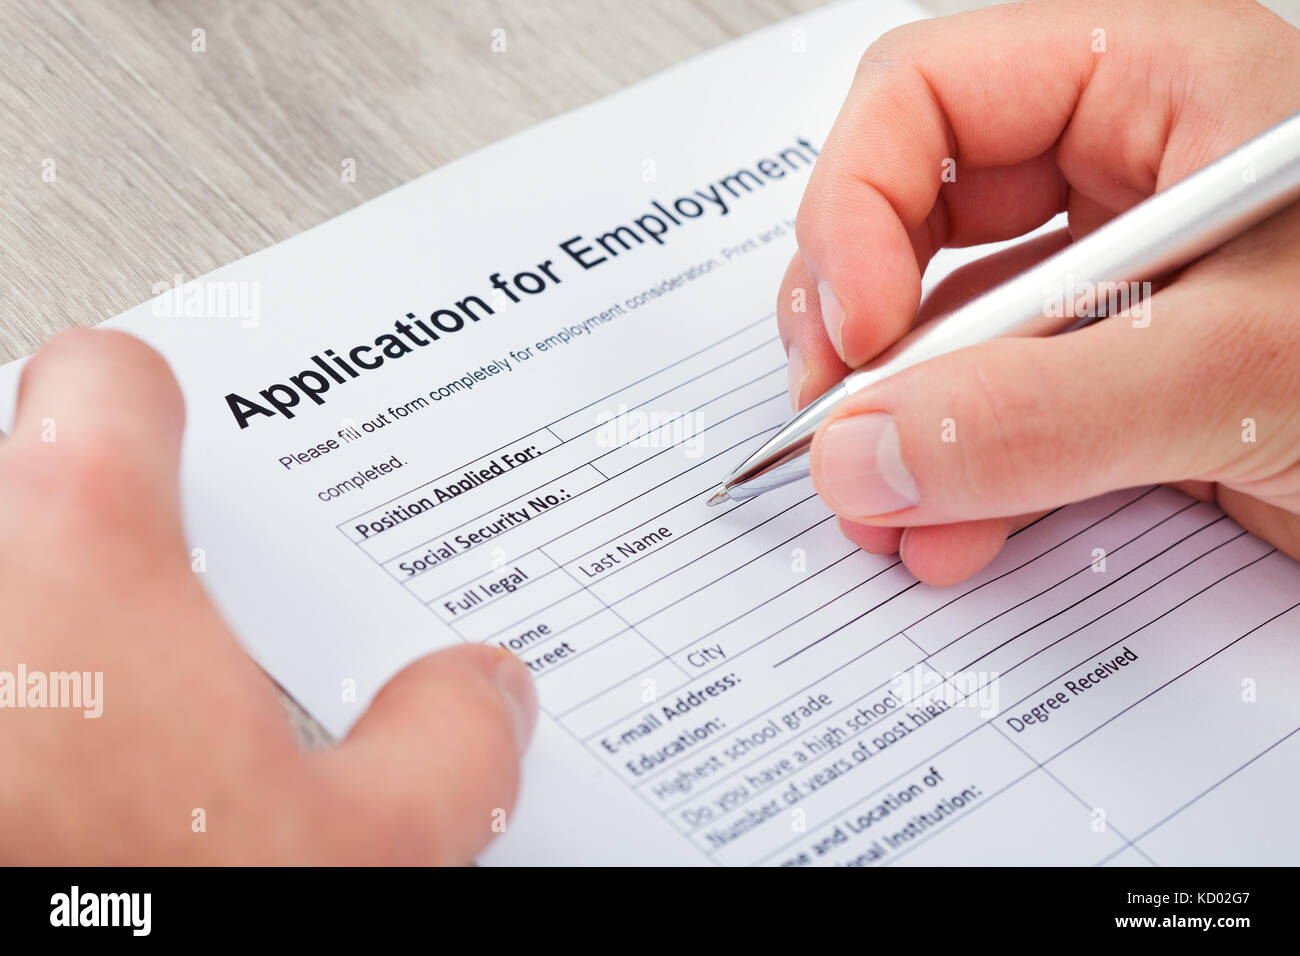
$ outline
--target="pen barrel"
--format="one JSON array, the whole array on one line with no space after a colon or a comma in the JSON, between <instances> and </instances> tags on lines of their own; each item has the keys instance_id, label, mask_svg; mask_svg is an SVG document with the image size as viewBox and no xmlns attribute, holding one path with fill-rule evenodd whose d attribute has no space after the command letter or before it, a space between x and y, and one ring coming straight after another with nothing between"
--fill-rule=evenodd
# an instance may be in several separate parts
<instances>
[{"instance_id":1,"label":"pen barrel","mask_svg":"<svg viewBox=\"0 0 1300 956\"><path fill-rule=\"evenodd\" d=\"M1300 197L1300 116L1299 112L1222 157L1154 195L1030 269L916 328L874 361L852 373L790 421L734 471L724 484L731 498L741 500L789 483L808 474L809 452L814 434L840 401L882 379L939 355L1004 336L1044 336L1096 318L1102 289L1108 290L1105 303L1110 310L1110 290L1124 286L1123 307L1145 309L1140 286L1136 300L1130 285L1154 279L1201 256ZM1081 311L1078 290L1089 304Z\"/></svg>"},{"instance_id":2,"label":"pen barrel","mask_svg":"<svg viewBox=\"0 0 1300 956\"><path fill-rule=\"evenodd\" d=\"M868 365L843 380L849 395L929 358L1003 336L1039 336L1053 334L1095 317L1099 306L1108 298L1130 309L1141 300L1141 282L1151 280L1196 259L1300 197L1300 116L1300 112L1149 198L1031 268L917 328Z\"/></svg>"}]
</instances>

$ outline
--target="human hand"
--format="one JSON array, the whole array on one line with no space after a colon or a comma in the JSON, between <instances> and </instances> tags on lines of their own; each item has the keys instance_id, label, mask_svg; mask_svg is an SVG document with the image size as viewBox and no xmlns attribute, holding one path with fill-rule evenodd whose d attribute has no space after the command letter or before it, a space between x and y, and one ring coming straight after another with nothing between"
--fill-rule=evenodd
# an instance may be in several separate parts
<instances>
[{"instance_id":1,"label":"human hand","mask_svg":"<svg viewBox=\"0 0 1300 956\"><path fill-rule=\"evenodd\" d=\"M99 692L74 709L0 706L0 819L5 863L145 864L198 863L466 863L487 843L517 794L519 762L536 720L536 697L528 672L514 656L479 646L460 647L422 658L392 678L344 741L332 749L306 754L299 749L269 680L244 653L191 572L181 525L176 474L184 415L180 392L159 355L123 333L77 331L61 335L31 360L23 376L14 433L0 443L0 701L4 701L4 673L102 672ZM10 693L30 693L10 679Z\"/></svg>"},{"instance_id":2,"label":"human hand","mask_svg":"<svg viewBox=\"0 0 1300 956\"><path fill-rule=\"evenodd\" d=\"M958 271L919 306L920 319L936 314L1081 236L1300 109L1300 33L1254 2L1026 3L917 23L891 32L870 47L814 170L797 218L798 250L780 288L778 316L795 405L800 408L907 332L918 318L921 272L939 248L1013 239L1068 211L1069 235L1043 236ZM852 541L873 553L898 553L916 577L934 584L952 584L975 573L996 555L1007 535L1047 509L1119 488L1165 481L1219 505L1243 526L1296 557L1300 549L1300 208L1293 206L1180 272L1146 303L1141 323L1118 317L1051 339L1003 339L934 359L871 386L842 403L817 434L812 451L813 480Z\"/></svg>"}]
</instances>

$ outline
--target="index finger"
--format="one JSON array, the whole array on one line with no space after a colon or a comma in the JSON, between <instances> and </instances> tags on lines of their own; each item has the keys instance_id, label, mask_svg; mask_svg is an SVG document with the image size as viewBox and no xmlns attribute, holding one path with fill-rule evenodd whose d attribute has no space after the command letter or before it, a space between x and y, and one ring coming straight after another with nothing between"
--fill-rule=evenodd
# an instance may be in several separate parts
<instances>
[{"instance_id":1,"label":"index finger","mask_svg":"<svg viewBox=\"0 0 1300 956\"><path fill-rule=\"evenodd\" d=\"M810 374L843 372L836 356L853 368L862 364L910 328L920 300L921 273L938 248L1014 238L1042 224L1072 203L1071 184L1083 184L1089 204L1115 212L1153 190L1170 122L1173 97L1149 38L1161 36L1158 10L1042 3L1001 7L911 24L885 35L868 49L812 175L799 212L796 229L804 279L816 288L820 315L784 316L783 335L799 347Z\"/></svg>"}]
</instances>

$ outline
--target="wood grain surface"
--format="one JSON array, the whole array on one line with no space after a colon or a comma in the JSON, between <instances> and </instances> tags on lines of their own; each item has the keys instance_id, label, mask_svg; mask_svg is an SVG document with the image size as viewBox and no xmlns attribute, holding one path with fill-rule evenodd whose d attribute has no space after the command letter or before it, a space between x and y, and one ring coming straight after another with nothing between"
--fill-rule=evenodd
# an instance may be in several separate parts
<instances>
[{"instance_id":1,"label":"wood grain surface","mask_svg":"<svg viewBox=\"0 0 1300 956\"><path fill-rule=\"evenodd\" d=\"M142 2L138 0L6 0L0 11L0 262L4 281L0 320L0 361L27 354L63 327L95 324L149 298L152 286L178 273L191 278L289 237L466 153L600 97L768 23L817 5L816 0L731 0L713 4L691 0L571 0L519 2L386 0L331 2ZM355 160L355 182L344 182L340 170L347 159ZM491 49L495 30L504 30L505 52Z\"/></svg>"}]
</instances>

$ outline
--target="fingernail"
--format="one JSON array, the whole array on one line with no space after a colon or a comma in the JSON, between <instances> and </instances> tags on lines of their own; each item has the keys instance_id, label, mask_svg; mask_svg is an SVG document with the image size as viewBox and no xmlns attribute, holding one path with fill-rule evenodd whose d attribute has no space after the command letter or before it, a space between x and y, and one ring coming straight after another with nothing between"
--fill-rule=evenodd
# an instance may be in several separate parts
<instances>
[{"instance_id":1,"label":"fingernail","mask_svg":"<svg viewBox=\"0 0 1300 956\"><path fill-rule=\"evenodd\" d=\"M830 341L838 355L843 359L844 355L842 340L842 332L845 314L842 304L827 280L820 280L817 286L822 318Z\"/></svg>"},{"instance_id":2,"label":"fingernail","mask_svg":"<svg viewBox=\"0 0 1300 956\"><path fill-rule=\"evenodd\" d=\"M919 501L917 486L903 459L898 429L892 417L885 413L868 413L841 419L830 425L819 443L819 488L833 509L841 515L867 517L887 514L917 505Z\"/></svg>"},{"instance_id":3,"label":"fingernail","mask_svg":"<svg viewBox=\"0 0 1300 956\"><path fill-rule=\"evenodd\" d=\"M788 356L788 385L792 406L796 412L802 407L800 400L803 387L808 377L807 371L801 352L797 346L792 344L789 349Z\"/></svg>"},{"instance_id":4,"label":"fingernail","mask_svg":"<svg viewBox=\"0 0 1300 956\"><path fill-rule=\"evenodd\" d=\"M506 704L513 724L518 750L521 755L527 750L537 724L538 706L536 690L532 678L525 665L514 655L502 649L502 655L493 672L493 679Z\"/></svg>"}]
</instances>

